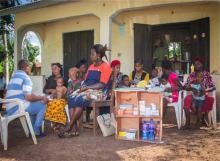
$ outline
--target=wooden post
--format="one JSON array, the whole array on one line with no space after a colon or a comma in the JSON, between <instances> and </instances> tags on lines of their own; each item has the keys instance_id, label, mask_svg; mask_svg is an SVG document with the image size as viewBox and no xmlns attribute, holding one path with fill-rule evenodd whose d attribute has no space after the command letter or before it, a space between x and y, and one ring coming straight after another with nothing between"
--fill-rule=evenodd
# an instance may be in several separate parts
<instances>
[{"instance_id":1,"label":"wooden post","mask_svg":"<svg viewBox=\"0 0 220 161\"><path fill-rule=\"evenodd\" d=\"M9 80L9 68L8 53L8 47L7 40L6 27L7 27L5 22L2 23L4 23L3 34L3 41L4 47L5 61L5 72L6 86L8 84Z\"/></svg>"}]
</instances>

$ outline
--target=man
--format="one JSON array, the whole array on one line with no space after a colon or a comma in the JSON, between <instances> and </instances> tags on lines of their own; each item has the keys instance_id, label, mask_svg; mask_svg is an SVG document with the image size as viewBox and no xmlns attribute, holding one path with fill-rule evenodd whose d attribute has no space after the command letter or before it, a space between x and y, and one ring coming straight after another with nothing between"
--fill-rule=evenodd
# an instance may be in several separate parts
<instances>
[{"instance_id":1,"label":"man","mask_svg":"<svg viewBox=\"0 0 220 161\"><path fill-rule=\"evenodd\" d=\"M24 103L25 111L29 113L30 115L35 134L38 136L43 136L40 129L41 129L42 123L43 122L46 105L45 104L48 100L46 96L37 96L33 94L32 93L32 82L29 76L28 75L30 72L29 62L26 60L20 60L18 64L18 69L13 75L7 87L7 91L6 96L7 99L15 99L15 98L20 100ZM6 111L7 115L12 115L18 113L19 109L17 104L11 103L6 105Z\"/></svg>"}]
</instances>

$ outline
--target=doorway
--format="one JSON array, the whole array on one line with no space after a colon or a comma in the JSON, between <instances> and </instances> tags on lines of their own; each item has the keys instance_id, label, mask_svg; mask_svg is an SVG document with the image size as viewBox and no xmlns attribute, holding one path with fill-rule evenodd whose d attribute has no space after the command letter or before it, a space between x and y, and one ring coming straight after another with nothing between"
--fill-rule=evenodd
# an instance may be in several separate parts
<instances>
[{"instance_id":1,"label":"doorway","mask_svg":"<svg viewBox=\"0 0 220 161\"><path fill-rule=\"evenodd\" d=\"M68 72L69 68L73 67L82 59L87 59L85 60L89 61L90 50L94 43L94 30L89 30L85 31L81 31L68 33L64 33L63 36L63 52L64 72L64 76L67 77L68 77Z\"/></svg>"},{"instance_id":2,"label":"doorway","mask_svg":"<svg viewBox=\"0 0 220 161\"><path fill-rule=\"evenodd\" d=\"M155 57L159 51L164 58L168 58L173 64L173 70L178 70L183 74L187 72L187 68L192 62L195 57L201 57L206 60L204 65L205 69L209 71L210 67L210 52L209 47L210 49L209 38L209 18L205 18L197 20L187 22L164 24L156 25L138 24L134 24L134 59L142 59L144 63L145 71L150 72L152 68L157 65Z\"/></svg>"}]
</instances>

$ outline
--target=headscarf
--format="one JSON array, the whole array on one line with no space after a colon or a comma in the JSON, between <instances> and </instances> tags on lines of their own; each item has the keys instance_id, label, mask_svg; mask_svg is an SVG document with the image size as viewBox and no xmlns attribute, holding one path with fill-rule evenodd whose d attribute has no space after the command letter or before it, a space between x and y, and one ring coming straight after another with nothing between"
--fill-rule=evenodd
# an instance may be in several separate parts
<instances>
[{"instance_id":1,"label":"headscarf","mask_svg":"<svg viewBox=\"0 0 220 161\"><path fill-rule=\"evenodd\" d=\"M114 60L111 62L111 66L112 68L116 66L121 64L119 60Z\"/></svg>"}]
</instances>

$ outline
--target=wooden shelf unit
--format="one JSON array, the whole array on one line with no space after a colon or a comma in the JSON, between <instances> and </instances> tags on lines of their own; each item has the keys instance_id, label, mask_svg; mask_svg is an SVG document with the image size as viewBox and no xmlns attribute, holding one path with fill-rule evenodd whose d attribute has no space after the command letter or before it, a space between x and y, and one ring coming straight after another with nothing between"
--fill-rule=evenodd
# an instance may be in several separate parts
<instances>
[{"instance_id":1,"label":"wooden shelf unit","mask_svg":"<svg viewBox=\"0 0 220 161\"><path fill-rule=\"evenodd\" d=\"M163 93L161 92L149 92L141 90L115 90L115 98L116 118L117 122L116 131L116 136L115 134L116 139L126 140L130 140L129 139L122 137L118 136L119 132L120 131L132 129L137 129L136 137L137 138L131 141L140 141L149 142L151 141L142 140L141 135L141 129L140 125L144 120L148 120L149 121L152 117L154 121L160 121L160 131L158 143L162 141L162 136L163 130L162 132L162 127L163 101ZM148 105L152 103L156 104L156 106L159 111L159 116L151 116L131 115L117 115L118 113L119 108L121 104L131 104L139 109L139 101L145 101L146 105Z\"/></svg>"}]
</instances>

